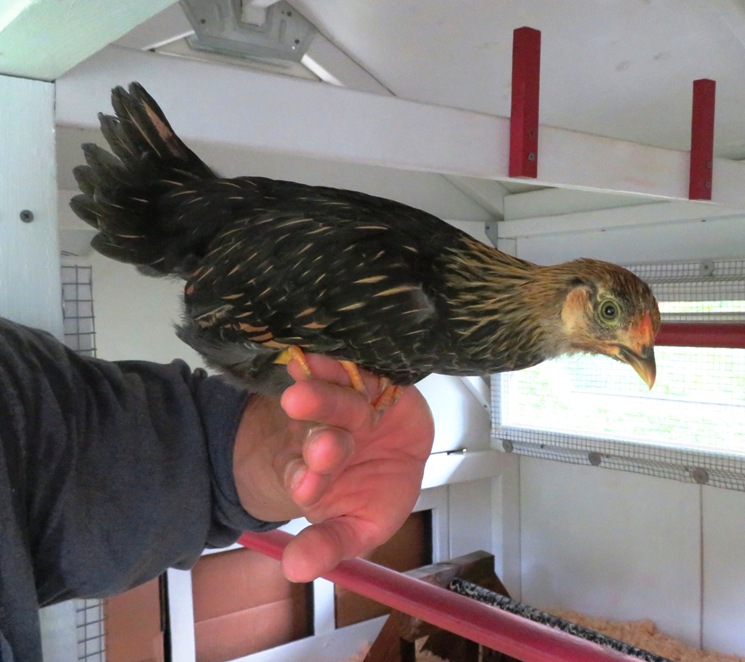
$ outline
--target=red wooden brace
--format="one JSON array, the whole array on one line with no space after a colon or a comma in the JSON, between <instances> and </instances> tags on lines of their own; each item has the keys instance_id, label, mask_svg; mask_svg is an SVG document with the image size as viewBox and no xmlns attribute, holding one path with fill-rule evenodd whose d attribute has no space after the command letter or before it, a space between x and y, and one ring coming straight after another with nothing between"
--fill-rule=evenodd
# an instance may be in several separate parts
<instances>
[{"instance_id":1,"label":"red wooden brace","mask_svg":"<svg viewBox=\"0 0 745 662\"><path fill-rule=\"evenodd\" d=\"M522 27L515 30L513 36L512 100L511 105L509 176L537 178L538 158L539 94L541 32L532 28Z\"/></svg>"},{"instance_id":2,"label":"red wooden brace","mask_svg":"<svg viewBox=\"0 0 745 662\"><path fill-rule=\"evenodd\" d=\"M736 348L745 349L745 324L741 323L714 322L710 323L696 322L667 322L663 323L655 340L655 345L662 346L707 347L718 348Z\"/></svg>"},{"instance_id":3,"label":"red wooden brace","mask_svg":"<svg viewBox=\"0 0 745 662\"><path fill-rule=\"evenodd\" d=\"M691 141L689 192L689 200L712 200L713 152L715 103L715 81L707 79L700 79L693 82L693 95Z\"/></svg>"}]
</instances>

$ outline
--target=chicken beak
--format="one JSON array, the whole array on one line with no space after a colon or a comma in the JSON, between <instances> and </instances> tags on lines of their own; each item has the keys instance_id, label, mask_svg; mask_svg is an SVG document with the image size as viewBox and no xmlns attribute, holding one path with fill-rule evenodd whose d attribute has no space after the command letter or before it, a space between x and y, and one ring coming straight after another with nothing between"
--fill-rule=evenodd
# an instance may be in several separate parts
<instances>
[{"instance_id":1,"label":"chicken beak","mask_svg":"<svg viewBox=\"0 0 745 662\"><path fill-rule=\"evenodd\" d=\"M656 365L653 346L646 346L641 353L633 352L624 347L619 354L619 358L631 366L648 386L650 390L655 383L656 375Z\"/></svg>"},{"instance_id":2,"label":"chicken beak","mask_svg":"<svg viewBox=\"0 0 745 662\"><path fill-rule=\"evenodd\" d=\"M638 325L629 329L626 341L619 345L616 358L630 365L648 386L651 390L655 382L656 376L656 365L654 353L654 339L655 335L651 319L650 313L646 312Z\"/></svg>"}]
</instances>

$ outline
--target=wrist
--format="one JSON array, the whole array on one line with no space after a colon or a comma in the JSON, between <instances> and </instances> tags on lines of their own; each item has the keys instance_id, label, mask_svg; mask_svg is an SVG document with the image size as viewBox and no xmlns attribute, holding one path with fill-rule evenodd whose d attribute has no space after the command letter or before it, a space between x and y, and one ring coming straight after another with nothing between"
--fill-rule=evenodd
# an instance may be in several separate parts
<instances>
[{"instance_id":1,"label":"wrist","mask_svg":"<svg viewBox=\"0 0 745 662\"><path fill-rule=\"evenodd\" d=\"M253 517L266 521L283 521L297 517L302 513L291 499L286 478L289 466L302 460L302 446L295 441L303 438L304 425L287 417L281 407L278 399L262 395L254 395L248 403L244 411L237 431L233 455L233 469L236 488L242 507Z\"/></svg>"}]
</instances>

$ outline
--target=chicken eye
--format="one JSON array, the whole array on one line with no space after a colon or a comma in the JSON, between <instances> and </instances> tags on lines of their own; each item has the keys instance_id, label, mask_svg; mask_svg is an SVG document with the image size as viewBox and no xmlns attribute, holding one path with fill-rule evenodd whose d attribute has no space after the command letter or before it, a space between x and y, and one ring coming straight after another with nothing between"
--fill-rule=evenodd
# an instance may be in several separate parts
<instances>
[{"instance_id":1,"label":"chicken eye","mask_svg":"<svg viewBox=\"0 0 745 662\"><path fill-rule=\"evenodd\" d=\"M620 309L616 301L608 299L601 301L598 308L600 317L602 320L608 323L612 323L617 322L620 314Z\"/></svg>"}]
</instances>

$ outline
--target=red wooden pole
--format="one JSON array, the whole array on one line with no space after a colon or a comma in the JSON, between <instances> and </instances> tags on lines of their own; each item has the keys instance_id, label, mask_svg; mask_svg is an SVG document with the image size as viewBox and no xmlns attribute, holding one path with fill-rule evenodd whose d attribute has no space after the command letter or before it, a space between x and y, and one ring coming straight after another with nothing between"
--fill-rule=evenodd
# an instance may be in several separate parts
<instances>
[{"instance_id":1,"label":"red wooden pole","mask_svg":"<svg viewBox=\"0 0 745 662\"><path fill-rule=\"evenodd\" d=\"M511 106L509 176L537 178L538 162L538 142L541 32L528 27L522 27L515 30L513 34L512 91Z\"/></svg>"},{"instance_id":2,"label":"red wooden pole","mask_svg":"<svg viewBox=\"0 0 745 662\"><path fill-rule=\"evenodd\" d=\"M700 79L693 82L693 95L691 141L689 192L689 200L712 200L713 153L715 102L715 93L716 85L715 81L707 79Z\"/></svg>"},{"instance_id":3,"label":"red wooden pole","mask_svg":"<svg viewBox=\"0 0 745 662\"><path fill-rule=\"evenodd\" d=\"M656 345L696 347L735 348L745 348L745 323L695 323L669 322L663 324L655 340Z\"/></svg>"},{"instance_id":4,"label":"red wooden pole","mask_svg":"<svg viewBox=\"0 0 745 662\"><path fill-rule=\"evenodd\" d=\"M554 662L561 660L576 662L630 662L635 659L612 650L470 599L447 590L407 576L361 559L343 562L324 577L336 584L434 625L526 662ZM244 546L279 560L285 547L293 536L278 530L266 533L244 533L238 541Z\"/></svg>"}]
</instances>

